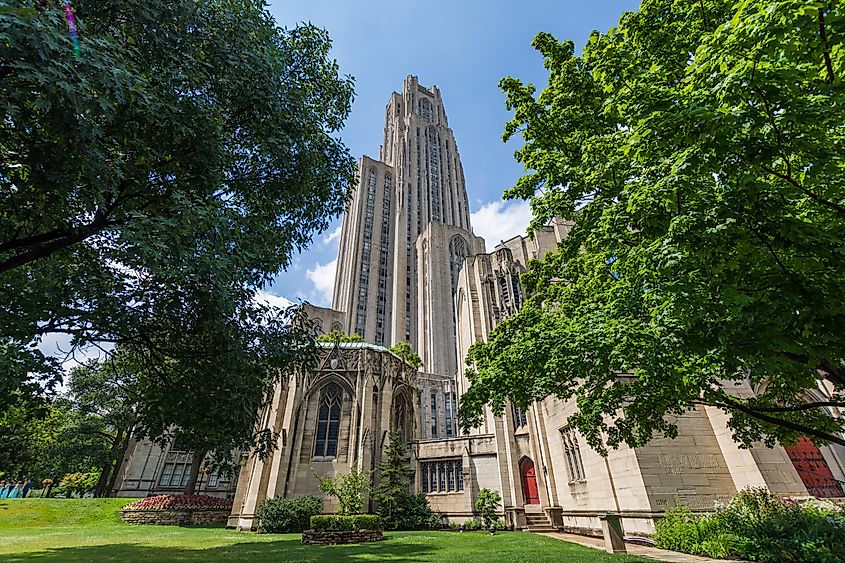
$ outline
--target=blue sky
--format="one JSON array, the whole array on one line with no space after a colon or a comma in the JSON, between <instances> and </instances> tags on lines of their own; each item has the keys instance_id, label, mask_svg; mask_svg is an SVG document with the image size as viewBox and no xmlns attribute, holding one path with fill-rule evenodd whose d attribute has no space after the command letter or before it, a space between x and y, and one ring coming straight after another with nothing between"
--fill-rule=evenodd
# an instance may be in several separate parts
<instances>
[{"instance_id":1,"label":"blue sky","mask_svg":"<svg viewBox=\"0 0 845 563\"><path fill-rule=\"evenodd\" d=\"M279 25L289 27L305 20L327 29L333 41L333 53L343 73L355 77L355 103L341 136L356 158L365 154L376 158L382 135L384 108L392 91L401 89L404 76L416 74L424 86L436 85L441 89L449 120L457 141L465 171L474 231L487 240L488 250L500 240L523 232L530 216L526 203L501 201L503 191L512 186L523 171L512 156L517 142L502 143L503 125L510 117L504 106L504 97L496 85L503 76L513 76L542 88L548 78L539 54L529 44L538 31L550 32L559 39L573 39L579 52L593 28L604 31L616 25L622 12L637 9L639 0L549 0L545 1L467 0L394 1L270 0L270 9ZM289 270L280 274L267 293L324 306L329 306L340 223L340 217L326 233L316 236L310 250L297 257Z\"/></svg>"}]
</instances>

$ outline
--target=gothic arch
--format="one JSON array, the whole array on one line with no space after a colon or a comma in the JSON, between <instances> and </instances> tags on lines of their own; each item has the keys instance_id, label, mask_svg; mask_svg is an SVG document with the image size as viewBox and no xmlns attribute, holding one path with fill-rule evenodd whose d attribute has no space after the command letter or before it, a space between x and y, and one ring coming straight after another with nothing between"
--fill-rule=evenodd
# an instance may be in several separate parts
<instances>
[{"instance_id":1,"label":"gothic arch","mask_svg":"<svg viewBox=\"0 0 845 563\"><path fill-rule=\"evenodd\" d=\"M469 253L469 244L463 236L459 235L455 235L450 239L449 246L449 257L452 282L452 289L454 293L456 288L458 275Z\"/></svg>"},{"instance_id":2,"label":"gothic arch","mask_svg":"<svg viewBox=\"0 0 845 563\"><path fill-rule=\"evenodd\" d=\"M391 431L400 430L404 442L407 443L413 439L413 433L414 415L413 410L414 406L409 388L404 385L400 385L393 391L393 402L391 406Z\"/></svg>"}]
</instances>

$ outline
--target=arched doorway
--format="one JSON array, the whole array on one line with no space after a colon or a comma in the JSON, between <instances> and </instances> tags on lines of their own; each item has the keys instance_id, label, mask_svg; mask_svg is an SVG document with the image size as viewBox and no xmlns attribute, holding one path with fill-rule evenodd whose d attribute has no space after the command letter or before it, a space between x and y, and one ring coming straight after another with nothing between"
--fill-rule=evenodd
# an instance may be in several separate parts
<instances>
[{"instance_id":1,"label":"arched doorway","mask_svg":"<svg viewBox=\"0 0 845 563\"><path fill-rule=\"evenodd\" d=\"M794 445L784 447L809 494L821 498L833 498L845 496L842 485L834 478L826 461L817 446L808 437L800 437Z\"/></svg>"},{"instance_id":2,"label":"arched doorway","mask_svg":"<svg viewBox=\"0 0 845 563\"><path fill-rule=\"evenodd\" d=\"M524 457L520 463L520 470L522 485L523 496L525 504L540 504L539 494L537 484L535 467L533 462L530 458Z\"/></svg>"}]
</instances>

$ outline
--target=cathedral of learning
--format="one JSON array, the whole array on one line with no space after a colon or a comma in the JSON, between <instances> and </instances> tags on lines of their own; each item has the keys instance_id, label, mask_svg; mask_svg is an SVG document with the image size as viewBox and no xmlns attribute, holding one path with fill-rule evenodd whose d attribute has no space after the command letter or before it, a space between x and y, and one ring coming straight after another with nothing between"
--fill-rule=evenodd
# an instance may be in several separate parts
<instances>
[{"instance_id":1,"label":"cathedral of learning","mask_svg":"<svg viewBox=\"0 0 845 563\"><path fill-rule=\"evenodd\" d=\"M262 414L262 424L279 435L278 447L268 459L246 458L236 479L204 474L198 492L235 498L228 526L246 530L256 527L255 510L266 497L319 494L317 475L331 475L355 467L369 471L377 466L391 432L399 429L410 446L414 492L426 495L433 510L452 523L472 517L474 502L482 487L501 492L503 519L521 529L595 533L601 526L599 517L608 512L620 513L627 533L653 534L655 519L679 500L693 508L709 509L747 486L765 487L778 495L844 497L845 448L834 445L817 448L808 439L791 446L739 448L732 439L725 412L700 406L678 418L679 435L676 439L657 438L644 447L616 449L603 458L566 424L576 405L552 397L531 405L527 412L509 406L501 417L488 412L481 426L467 433L457 426L457 406L468 385L463 359L471 343L486 339L495 326L520 308L525 295L519 279L529 260L553 251L572 225L556 220L530 237L518 236L489 247L472 230L467 187L456 138L449 125L441 92L408 76L399 92L391 93L385 111L383 141L376 158L360 157L357 186L343 220L332 309L304 306L323 332L340 331L362 335L363 342L322 342L322 359L312 372L287 374L276 386L272 401ZM141 440L131 445L116 486L118 495L134 497L181 491L190 473L191 455L175 444L165 448ZM387 349L398 342L407 342L422 358L422 368L413 368ZM733 391L748 396L759 390L749 384ZM831 390L819 387L819 400Z\"/></svg>"}]
</instances>

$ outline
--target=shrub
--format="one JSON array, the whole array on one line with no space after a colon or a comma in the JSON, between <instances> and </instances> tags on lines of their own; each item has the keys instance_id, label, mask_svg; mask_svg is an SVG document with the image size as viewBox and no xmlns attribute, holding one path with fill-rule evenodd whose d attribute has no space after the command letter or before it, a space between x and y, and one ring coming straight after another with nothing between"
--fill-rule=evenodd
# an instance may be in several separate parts
<instances>
[{"instance_id":1,"label":"shrub","mask_svg":"<svg viewBox=\"0 0 845 563\"><path fill-rule=\"evenodd\" d=\"M316 476L320 483L320 491L336 497L338 501L339 510L341 515L359 514L363 508L363 495L370 490L370 472L353 469L347 474L338 474L332 477L326 477Z\"/></svg>"},{"instance_id":2,"label":"shrub","mask_svg":"<svg viewBox=\"0 0 845 563\"><path fill-rule=\"evenodd\" d=\"M484 488L479 491L475 504L476 511L482 520L485 528L488 528L496 522L497 518L496 512L500 505L501 497L500 492L490 489Z\"/></svg>"},{"instance_id":3,"label":"shrub","mask_svg":"<svg viewBox=\"0 0 845 563\"><path fill-rule=\"evenodd\" d=\"M714 514L695 516L687 507L678 507L667 512L665 518L657 523L654 539L658 547L694 554L722 558L735 557L757 561L797 561L827 563L845 561L845 517L834 505L816 502L800 502L789 499L784 501L764 489L745 489L736 495L726 506L718 507Z\"/></svg>"},{"instance_id":4,"label":"shrub","mask_svg":"<svg viewBox=\"0 0 845 563\"><path fill-rule=\"evenodd\" d=\"M278 497L265 499L258 508L257 515L259 519L258 533L281 533L300 532L309 527L311 516L321 514L323 509L323 500L317 496L303 496L294 498L282 498Z\"/></svg>"},{"instance_id":5,"label":"shrub","mask_svg":"<svg viewBox=\"0 0 845 563\"><path fill-rule=\"evenodd\" d=\"M471 518L463 522L465 531L475 531L481 529L481 521L475 518Z\"/></svg>"},{"instance_id":6,"label":"shrub","mask_svg":"<svg viewBox=\"0 0 845 563\"><path fill-rule=\"evenodd\" d=\"M439 528L441 523L440 515L432 511L425 495L410 495L405 498L405 503L402 511L400 512L398 520L398 529L405 530L426 530Z\"/></svg>"},{"instance_id":7,"label":"shrub","mask_svg":"<svg viewBox=\"0 0 845 563\"><path fill-rule=\"evenodd\" d=\"M328 531L341 531L372 530L381 529L381 521L379 515L369 514L360 514L356 515L315 515L310 517L310 530L322 532Z\"/></svg>"},{"instance_id":8,"label":"shrub","mask_svg":"<svg viewBox=\"0 0 845 563\"><path fill-rule=\"evenodd\" d=\"M664 517L656 522L654 540L658 547L670 550L694 554L700 553L700 539L696 522L696 517L688 507L681 505L667 510Z\"/></svg>"},{"instance_id":9,"label":"shrub","mask_svg":"<svg viewBox=\"0 0 845 563\"><path fill-rule=\"evenodd\" d=\"M206 495L159 495L138 500L124 506L123 510L145 510L149 511L170 510L231 510L232 504L232 500Z\"/></svg>"},{"instance_id":10,"label":"shrub","mask_svg":"<svg viewBox=\"0 0 845 563\"><path fill-rule=\"evenodd\" d=\"M54 488L55 493L59 495L73 496L75 494L79 497L86 492L95 488L99 477L99 472L91 472L85 473L81 472L65 474L60 483Z\"/></svg>"}]
</instances>

